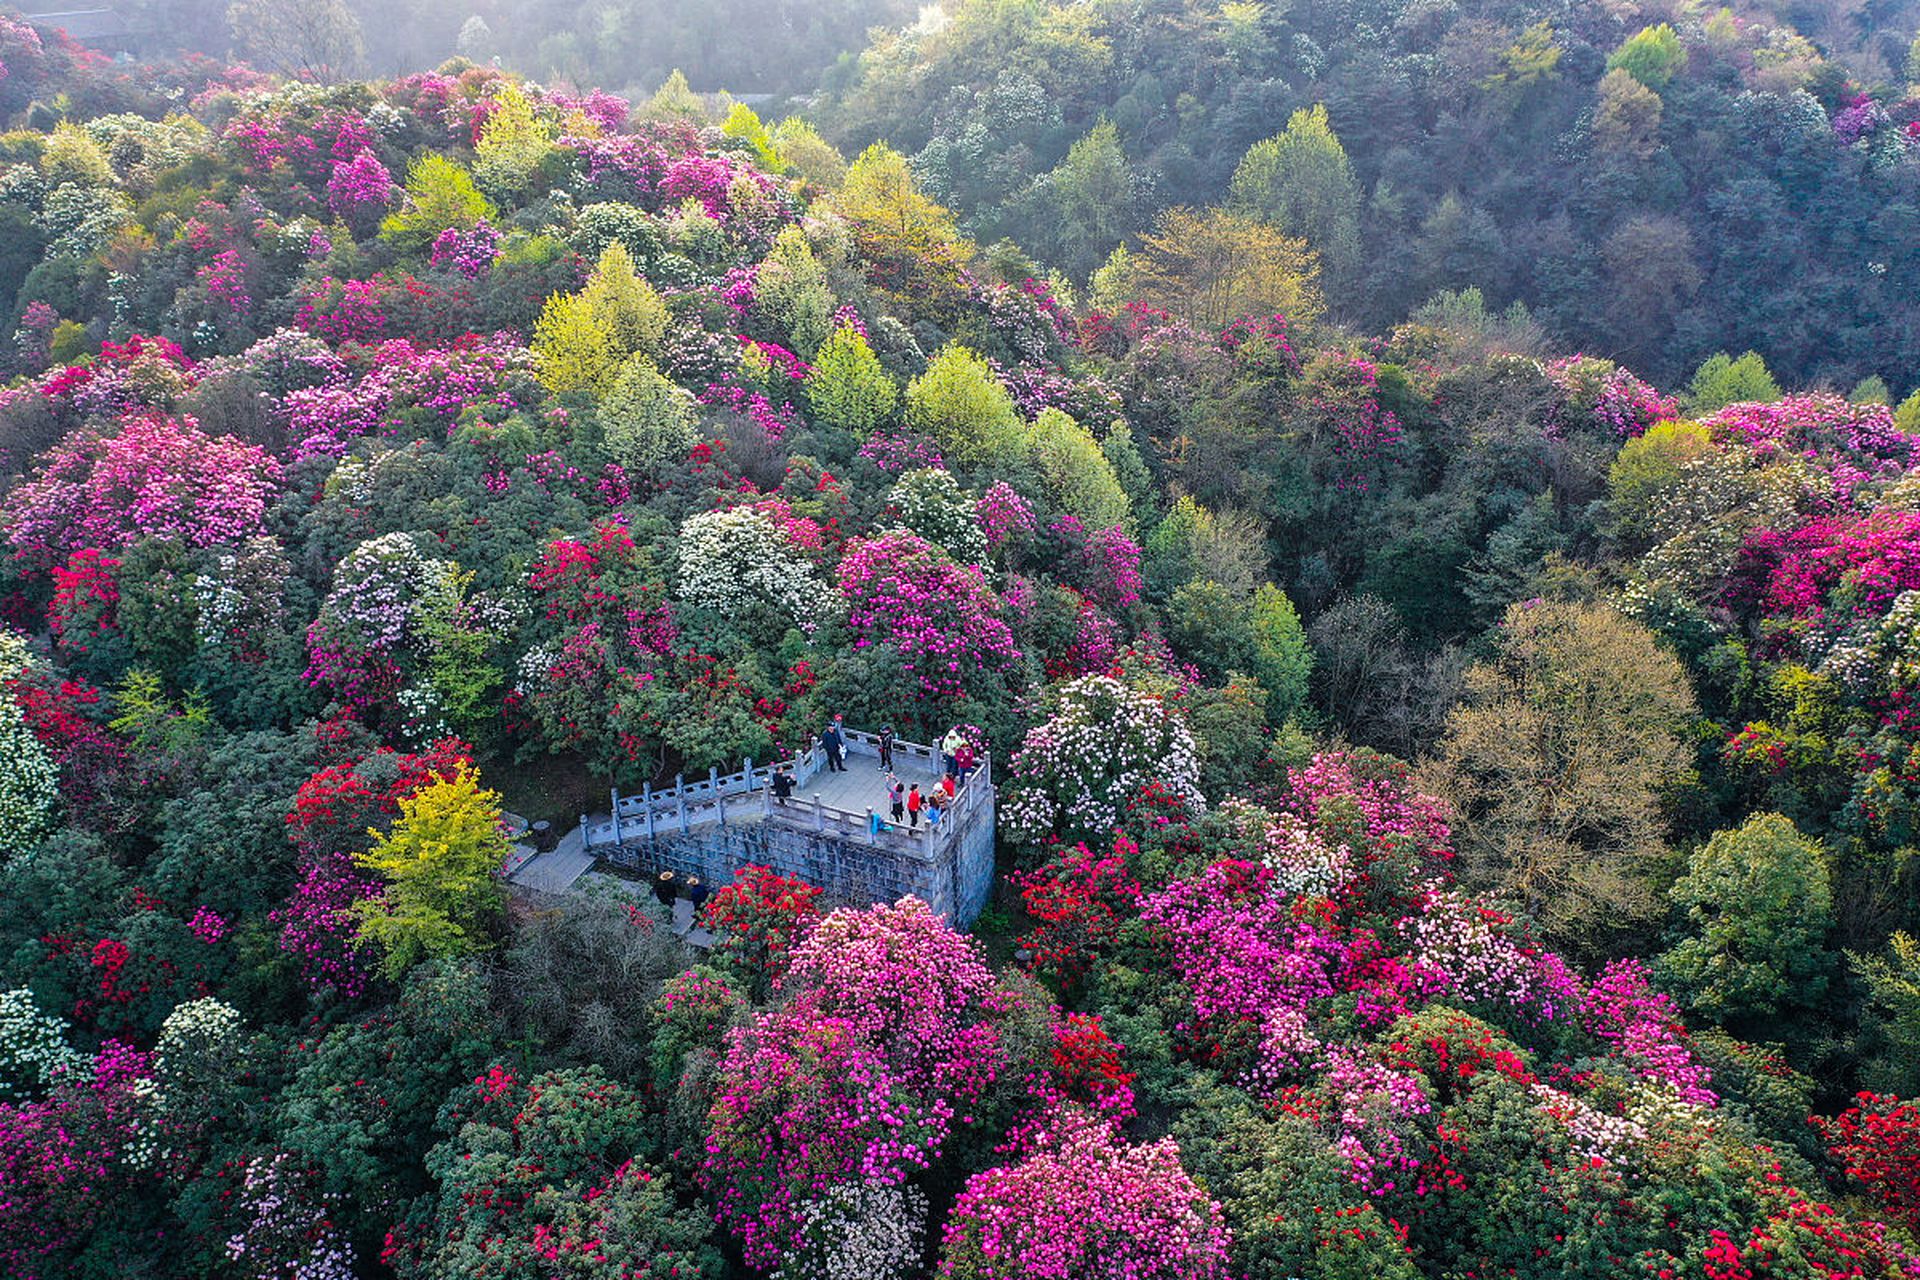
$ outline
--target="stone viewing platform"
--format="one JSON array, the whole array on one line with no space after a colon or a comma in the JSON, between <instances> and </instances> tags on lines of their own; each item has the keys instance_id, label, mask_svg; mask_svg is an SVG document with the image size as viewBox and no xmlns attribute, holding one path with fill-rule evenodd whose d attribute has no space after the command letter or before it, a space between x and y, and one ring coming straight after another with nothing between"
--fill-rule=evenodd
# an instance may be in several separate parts
<instances>
[{"instance_id":1,"label":"stone viewing platform","mask_svg":"<svg viewBox=\"0 0 1920 1280\"><path fill-rule=\"evenodd\" d=\"M817 743L792 758L765 765L747 759L739 770L625 795L613 790L608 814L580 816L580 847L594 858L628 871L696 876L709 890L729 883L740 865L761 865L819 886L828 905L866 905L914 894L959 926L969 925L985 903L991 888L996 797L990 756L982 755L936 826L893 823L875 734L846 730L845 772L828 771L824 751ZM924 796L940 784L941 756L936 747L895 740L892 769L906 787L918 783ZM794 795L783 803L769 784L780 768L792 771Z\"/></svg>"}]
</instances>

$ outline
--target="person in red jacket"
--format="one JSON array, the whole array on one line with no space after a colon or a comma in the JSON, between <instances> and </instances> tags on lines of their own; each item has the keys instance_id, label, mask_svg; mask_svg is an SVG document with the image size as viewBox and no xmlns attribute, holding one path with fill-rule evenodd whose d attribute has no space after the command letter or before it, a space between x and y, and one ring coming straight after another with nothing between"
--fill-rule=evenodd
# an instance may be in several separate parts
<instances>
[{"instance_id":1,"label":"person in red jacket","mask_svg":"<svg viewBox=\"0 0 1920 1280\"><path fill-rule=\"evenodd\" d=\"M911 786L907 796L906 803L910 826L917 828L924 803L924 799L920 791L919 785L916 783Z\"/></svg>"}]
</instances>

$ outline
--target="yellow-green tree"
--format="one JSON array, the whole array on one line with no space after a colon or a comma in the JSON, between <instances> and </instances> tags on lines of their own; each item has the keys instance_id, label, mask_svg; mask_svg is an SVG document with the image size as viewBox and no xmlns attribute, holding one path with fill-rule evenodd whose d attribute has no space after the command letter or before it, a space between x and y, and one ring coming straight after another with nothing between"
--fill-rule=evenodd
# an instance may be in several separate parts
<instances>
[{"instance_id":1,"label":"yellow-green tree","mask_svg":"<svg viewBox=\"0 0 1920 1280\"><path fill-rule=\"evenodd\" d=\"M430 154L415 162L408 171L405 207L387 216L381 225L381 236L404 253L426 255L439 233L449 228L469 229L482 219L494 218L497 212L466 171L439 154Z\"/></svg>"},{"instance_id":2,"label":"yellow-green tree","mask_svg":"<svg viewBox=\"0 0 1920 1280\"><path fill-rule=\"evenodd\" d=\"M781 120L771 131L771 142L780 155L794 171L810 185L826 192L837 191L845 181L849 166L844 157L803 118L795 116Z\"/></svg>"},{"instance_id":3,"label":"yellow-green tree","mask_svg":"<svg viewBox=\"0 0 1920 1280\"><path fill-rule=\"evenodd\" d=\"M948 459L972 465L1019 450L1024 428L1010 395L994 376L985 359L965 346L953 342L936 354L923 374L909 385L906 398L906 415L909 426L937 442Z\"/></svg>"},{"instance_id":4,"label":"yellow-green tree","mask_svg":"<svg viewBox=\"0 0 1920 1280\"><path fill-rule=\"evenodd\" d=\"M609 388L622 362L609 336L593 314L593 308L583 294L555 294L548 299L536 324L530 345L536 372L542 384L555 394L583 393L600 394Z\"/></svg>"},{"instance_id":5,"label":"yellow-green tree","mask_svg":"<svg viewBox=\"0 0 1920 1280\"><path fill-rule=\"evenodd\" d=\"M553 148L553 129L538 117L534 104L518 86L508 81L496 92L494 109L484 125L475 147L474 175L479 183L501 200L511 200L527 192L541 162Z\"/></svg>"},{"instance_id":6,"label":"yellow-green tree","mask_svg":"<svg viewBox=\"0 0 1920 1280\"><path fill-rule=\"evenodd\" d=\"M422 959L469 954L486 946L485 930L504 902L498 872L511 847L502 828L499 794L481 788L471 767L432 783L399 803L400 815L386 835L372 829L373 845L354 860L384 880L384 892L355 906L360 940L379 949L383 973L395 979Z\"/></svg>"},{"instance_id":7,"label":"yellow-green tree","mask_svg":"<svg viewBox=\"0 0 1920 1280\"><path fill-rule=\"evenodd\" d=\"M1049 497L1059 511L1077 517L1088 531L1107 529L1128 521L1131 505L1099 443L1070 416L1054 407L1041 411L1028 431L1028 458L1046 486Z\"/></svg>"},{"instance_id":8,"label":"yellow-green tree","mask_svg":"<svg viewBox=\"0 0 1920 1280\"><path fill-rule=\"evenodd\" d=\"M863 437L892 415L898 399L898 387L881 364L864 335L852 327L841 327L818 349L805 383L806 396L814 415L820 422Z\"/></svg>"},{"instance_id":9,"label":"yellow-green tree","mask_svg":"<svg viewBox=\"0 0 1920 1280\"><path fill-rule=\"evenodd\" d=\"M530 345L537 373L543 385L556 394L583 393L603 395L609 391L627 358L636 353L658 355L664 337L668 314L663 300L636 271L626 247L617 241L607 246L584 288L577 294L555 294L545 303Z\"/></svg>"},{"instance_id":10,"label":"yellow-green tree","mask_svg":"<svg viewBox=\"0 0 1920 1280\"><path fill-rule=\"evenodd\" d=\"M1298 324L1316 320L1323 310L1317 257L1305 243L1256 218L1220 209L1175 208L1163 214L1156 234L1144 236L1137 277L1141 300L1161 307L1199 327L1213 330L1250 315L1281 313Z\"/></svg>"},{"instance_id":11,"label":"yellow-green tree","mask_svg":"<svg viewBox=\"0 0 1920 1280\"><path fill-rule=\"evenodd\" d=\"M1697 712L1687 677L1678 660L1644 627L1605 606L1539 602L1511 606L1503 618L1494 657L1468 670L1464 701L1452 712L1438 758L1428 769L1425 785L1455 804L1454 835L1467 881L1515 897L1561 941L1594 948L1612 931L1650 921L1656 908L1649 874L1666 853L1662 792L1687 777L1691 755L1681 735Z\"/></svg>"},{"instance_id":12,"label":"yellow-green tree","mask_svg":"<svg viewBox=\"0 0 1920 1280\"><path fill-rule=\"evenodd\" d=\"M610 343L620 360L638 351L656 358L660 355L668 321L668 311L664 300L638 272L629 251L623 243L616 241L604 249L581 293L594 320L606 330Z\"/></svg>"},{"instance_id":13,"label":"yellow-green tree","mask_svg":"<svg viewBox=\"0 0 1920 1280\"><path fill-rule=\"evenodd\" d=\"M951 212L922 193L904 156L879 142L867 148L852 165L834 203L851 227L860 252L883 286L910 297L945 293L957 287L958 270L971 257L972 245L961 235Z\"/></svg>"}]
</instances>

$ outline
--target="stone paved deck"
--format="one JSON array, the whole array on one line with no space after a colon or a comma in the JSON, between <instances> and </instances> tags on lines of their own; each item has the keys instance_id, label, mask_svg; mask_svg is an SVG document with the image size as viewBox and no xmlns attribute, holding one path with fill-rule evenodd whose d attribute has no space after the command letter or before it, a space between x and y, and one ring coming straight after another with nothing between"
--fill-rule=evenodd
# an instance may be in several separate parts
<instances>
[{"instance_id":1,"label":"stone paved deck","mask_svg":"<svg viewBox=\"0 0 1920 1280\"><path fill-rule=\"evenodd\" d=\"M847 756L845 772L819 772L796 788L793 802L810 804L817 793L825 805L858 814L871 808L885 819L888 815L885 774L873 756L851 754ZM895 773L905 786L919 784L924 794L939 782L940 773L937 767L929 767L925 762L903 756L896 759Z\"/></svg>"}]
</instances>

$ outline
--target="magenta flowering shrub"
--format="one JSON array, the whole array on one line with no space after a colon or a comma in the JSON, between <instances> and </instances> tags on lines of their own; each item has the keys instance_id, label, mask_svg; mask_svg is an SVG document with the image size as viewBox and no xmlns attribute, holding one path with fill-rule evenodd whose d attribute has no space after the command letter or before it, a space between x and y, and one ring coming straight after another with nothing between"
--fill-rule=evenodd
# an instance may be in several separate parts
<instances>
[{"instance_id":1,"label":"magenta flowering shrub","mask_svg":"<svg viewBox=\"0 0 1920 1280\"><path fill-rule=\"evenodd\" d=\"M1142 900L1141 919L1164 930L1172 967L1189 989L1196 1021L1186 1029L1224 1028L1236 1022L1259 1023L1277 1007L1303 1008L1311 1001L1334 995L1336 978L1346 967L1347 949L1336 935L1316 922L1294 919L1283 896L1271 892L1272 870L1239 860L1210 865L1197 879L1178 881Z\"/></svg>"},{"instance_id":2,"label":"magenta flowering shrub","mask_svg":"<svg viewBox=\"0 0 1920 1280\"><path fill-rule=\"evenodd\" d=\"M871 462L882 471L892 475L923 469L945 469L944 459L936 443L922 437L876 432L862 442L857 456Z\"/></svg>"},{"instance_id":3,"label":"magenta flowering shrub","mask_svg":"<svg viewBox=\"0 0 1920 1280\"><path fill-rule=\"evenodd\" d=\"M1228 1239L1220 1209L1181 1167L1179 1145L1172 1138L1134 1147L1117 1140L1107 1122L1072 1108L1063 1108L1029 1138L1033 1148L1016 1163L972 1176L957 1200L944 1232L939 1276L944 1280L1073 1280L1077 1277L1109 1276L1140 1280L1226 1280Z\"/></svg>"},{"instance_id":4,"label":"magenta flowering shrub","mask_svg":"<svg viewBox=\"0 0 1920 1280\"><path fill-rule=\"evenodd\" d=\"M1548 363L1543 372L1564 398L1550 416L1549 427L1557 432L1590 425L1620 440L1639 436L1656 423L1678 417L1678 403L1611 361L1577 354Z\"/></svg>"},{"instance_id":5,"label":"magenta flowering shrub","mask_svg":"<svg viewBox=\"0 0 1920 1280\"><path fill-rule=\"evenodd\" d=\"M1447 805L1414 789L1407 765L1376 753L1335 751L1316 754L1306 765L1288 770L1285 808L1331 835L1361 848L1364 862L1372 862L1391 846L1405 851L1416 860L1439 864L1452 860ZM1343 812L1333 812L1336 801Z\"/></svg>"},{"instance_id":6,"label":"magenta flowering shrub","mask_svg":"<svg viewBox=\"0 0 1920 1280\"><path fill-rule=\"evenodd\" d=\"M62 1073L47 1100L16 1105L0 1102L0 1271L23 1280L49 1280L71 1274L66 1259L115 1208L117 1198L134 1185L152 1178L134 1167L134 1149L147 1110L142 1090L151 1080L150 1056L115 1040L106 1041L87 1070Z\"/></svg>"},{"instance_id":7,"label":"magenta flowering shrub","mask_svg":"<svg viewBox=\"0 0 1920 1280\"><path fill-rule=\"evenodd\" d=\"M1728 602L1757 609L1767 615L1807 618L1823 613L1836 591L1844 586L1852 612L1884 614L1901 593L1920 587L1920 512L1883 511L1856 518L1840 515L1816 517L1793 530L1760 529L1751 535L1741 547Z\"/></svg>"},{"instance_id":8,"label":"magenta flowering shrub","mask_svg":"<svg viewBox=\"0 0 1920 1280\"><path fill-rule=\"evenodd\" d=\"M68 436L46 454L37 472L0 500L0 522L17 554L38 568L50 568L83 548L117 549L149 537L193 547L240 543L258 534L281 477L280 465L259 447L228 437L206 435L193 419L147 413L125 419L111 433L87 427Z\"/></svg>"},{"instance_id":9,"label":"magenta flowering shrub","mask_svg":"<svg viewBox=\"0 0 1920 1280\"><path fill-rule=\"evenodd\" d=\"M780 987L792 1001L729 1033L727 1050L715 1076L706 1152L699 1174L750 1263L769 1266L799 1244L807 1204L836 1187L855 1182L899 1185L913 1169L930 1167L954 1132L975 1123L986 1094L1007 1066L997 1018L1006 1006L972 942L951 931L922 901L908 897L895 904L835 911L820 921L794 951Z\"/></svg>"},{"instance_id":10,"label":"magenta flowering shrub","mask_svg":"<svg viewBox=\"0 0 1920 1280\"><path fill-rule=\"evenodd\" d=\"M1336 473L1332 481L1337 489L1365 492L1377 477L1380 465L1392 455L1403 434L1396 414L1380 405L1378 395L1379 367L1363 357L1328 351L1315 359L1305 371L1300 392L1303 424L1314 440L1332 451Z\"/></svg>"},{"instance_id":11,"label":"magenta flowering shrub","mask_svg":"<svg viewBox=\"0 0 1920 1280\"><path fill-rule=\"evenodd\" d=\"M1671 1088L1682 1101L1705 1107L1717 1105L1718 1095L1711 1087L1711 1071L1694 1057L1678 1009L1671 997L1652 989L1643 962L1631 957L1610 961L1593 981L1579 1005L1579 1023L1590 1034L1608 1045L1642 1077Z\"/></svg>"},{"instance_id":12,"label":"magenta flowering shrub","mask_svg":"<svg viewBox=\"0 0 1920 1280\"><path fill-rule=\"evenodd\" d=\"M357 866L351 853L336 851L309 858L293 891L285 903L268 914L270 922L279 927L279 949L292 958L309 989L317 995L333 993L348 1000L364 994L372 974L372 960L356 945L360 921L354 912L358 903L379 896L383 887L379 880Z\"/></svg>"},{"instance_id":13,"label":"magenta flowering shrub","mask_svg":"<svg viewBox=\"0 0 1920 1280\"><path fill-rule=\"evenodd\" d=\"M794 949L780 989L808 992L820 1012L843 1019L888 1055L908 1084L926 1091L943 1124L952 1122L951 1104L977 1095L990 1081L999 1038L990 1023L981 1019L996 986L974 943L955 932L921 900L910 897L862 911L839 909L823 918Z\"/></svg>"},{"instance_id":14,"label":"magenta flowering shrub","mask_svg":"<svg viewBox=\"0 0 1920 1280\"><path fill-rule=\"evenodd\" d=\"M254 302L248 290L245 265L237 249L222 250L196 273L196 279L213 308L230 324L244 324L252 313Z\"/></svg>"},{"instance_id":15,"label":"magenta flowering shrub","mask_svg":"<svg viewBox=\"0 0 1920 1280\"><path fill-rule=\"evenodd\" d=\"M1701 420L1716 442L1744 445L1760 463L1795 456L1814 460L1836 476L1836 496L1849 495L1863 479L1894 477L1920 466L1920 438L1900 431L1887 405L1855 404L1834 393L1791 394L1773 402L1745 402L1729 405Z\"/></svg>"},{"instance_id":16,"label":"magenta flowering shrub","mask_svg":"<svg viewBox=\"0 0 1920 1280\"><path fill-rule=\"evenodd\" d=\"M328 205L335 214L354 222L365 221L371 212L385 212L397 189L391 174L370 149L362 149L349 158L335 161L327 183Z\"/></svg>"},{"instance_id":17,"label":"magenta flowering shrub","mask_svg":"<svg viewBox=\"0 0 1920 1280\"><path fill-rule=\"evenodd\" d=\"M471 228L447 227L435 238L431 251L431 265L456 272L469 279L476 279L486 274L496 259L501 256L501 235L483 216Z\"/></svg>"},{"instance_id":18,"label":"magenta flowering shrub","mask_svg":"<svg viewBox=\"0 0 1920 1280\"><path fill-rule=\"evenodd\" d=\"M1033 507L1004 481L997 480L975 501L975 517L990 553L1019 546L1032 538L1036 530Z\"/></svg>"},{"instance_id":19,"label":"magenta flowering shrub","mask_svg":"<svg viewBox=\"0 0 1920 1280\"><path fill-rule=\"evenodd\" d=\"M759 1016L728 1034L727 1050L716 1076L704 1158L697 1179L715 1200L719 1220L734 1233L749 1264L769 1267L798 1245L808 1203L836 1186L859 1181L901 1185L911 1170L926 1167L937 1141L907 1090L890 1074L879 1053L850 1023L814 1011L803 1001Z\"/></svg>"},{"instance_id":20,"label":"magenta flowering shrub","mask_svg":"<svg viewBox=\"0 0 1920 1280\"><path fill-rule=\"evenodd\" d=\"M848 604L847 628L857 649L879 644L894 646L901 655L903 671L918 699L940 701L978 695L1021 657L1001 612L1001 603L977 566L959 564L939 548L914 534L896 529L850 543L837 571L837 584Z\"/></svg>"}]
</instances>

